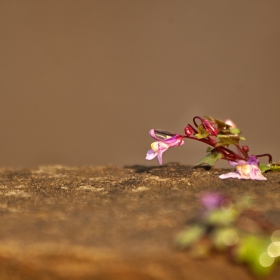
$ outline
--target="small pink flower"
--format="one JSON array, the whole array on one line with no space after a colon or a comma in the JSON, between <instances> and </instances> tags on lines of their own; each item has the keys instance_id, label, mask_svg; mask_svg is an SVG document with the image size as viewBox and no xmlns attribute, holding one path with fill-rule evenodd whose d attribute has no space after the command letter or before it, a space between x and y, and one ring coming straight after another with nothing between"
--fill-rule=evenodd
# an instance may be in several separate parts
<instances>
[{"instance_id":1,"label":"small pink flower","mask_svg":"<svg viewBox=\"0 0 280 280\"><path fill-rule=\"evenodd\" d=\"M162 155L167 149L178 146L184 144L183 138L182 136L178 134L174 134L166 131L151 129L149 133L152 138L153 138L158 141L152 143L151 145L151 149L147 151L146 159L148 160L153 160L156 156L160 165L162 164Z\"/></svg>"},{"instance_id":2,"label":"small pink flower","mask_svg":"<svg viewBox=\"0 0 280 280\"><path fill-rule=\"evenodd\" d=\"M219 176L220 179L234 178L241 179L265 180L267 180L267 178L263 176L260 169L259 168L259 160L253 155L254 156L250 156L247 162L243 160L239 160L238 162L229 162L231 165L236 167L236 172L232 172L225 174Z\"/></svg>"}]
</instances>

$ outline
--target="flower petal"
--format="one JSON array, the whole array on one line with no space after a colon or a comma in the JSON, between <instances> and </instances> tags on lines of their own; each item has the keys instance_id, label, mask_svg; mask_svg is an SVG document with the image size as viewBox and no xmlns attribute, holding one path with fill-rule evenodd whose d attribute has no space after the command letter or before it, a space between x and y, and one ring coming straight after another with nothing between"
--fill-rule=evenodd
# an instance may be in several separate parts
<instances>
[{"instance_id":1,"label":"flower petal","mask_svg":"<svg viewBox=\"0 0 280 280\"><path fill-rule=\"evenodd\" d=\"M252 167L253 169L252 165L248 164L238 164L236 168L238 173L239 173L242 178L246 179L250 179L251 177Z\"/></svg>"},{"instance_id":2,"label":"flower petal","mask_svg":"<svg viewBox=\"0 0 280 280\"><path fill-rule=\"evenodd\" d=\"M239 173L235 172L231 172L229 173L223 174L219 176L220 179L235 178L242 179L242 178Z\"/></svg>"},{"instance_id":3,"label":"flower petal","mask_svg":"<svg viewBox=\"0 0 280 280\"><path fill-rule=\"evenodd\" d=\"M152 128L149 132L149 135L156 140L161 141L159 140L163 140L155 135L155 130L153 129Z\"/></svg>"},{"instance_id":4,"label":"flower petal","mask_svg":"<svg viewBox=\"0 0 280 280\"><path fill-rule=\"evenodd\" d=\"M229 164L232 166L237 166L238 164L238 162L230 161L229 160Z\"/></svg>"},{"instance_id":5,"label":"flower petal","mask_svg":"<svg viewBox=\"0 0 280 280\"><path fill-rule=\"evenodd\" d=\"M259 161L257 157L253 155L251 156L250 156L247 162L248 164L253 165L259 166Z\"/></svg>"},{"instance_id":6,"label":"flower petal","mask_svg":"<svg viewBox=\"0 0 280 280\"><path fill-rule=\"evenodd\" d=\"M185 143L181 136L180 135L176 135L163 141L165 143L170 147L174 147L182 145Z\"/></svg>"},{"instance_id":7,"label":"flower petal","mask_svg":"<svg viewBox=\"0 0 280 280\"><path fill-rule=\"evenodd\" d=\"M168 149L164 150L159 150L158 152L158 156L157 154L158 158L158 162L161 166L162 164L162 156L163 152L164 152Z\"/></svg>"},{"instance_id":8,"label":"flower petal","mask_svg":"<svg viewBox=\"0 0 280 280\"><path fill-rule=\"evenodd\" d=\"M158 152L156 152L151 149L149 149L146 155L146 160L151 160L155 158L158 154Z\"/></svg>"},{"instance_id":9,"label":"flower petal","mask_svg":"<svg viewBox=\"0 0 280 280\"><path fill-rule=\"evenodd\" d=\"M263 176L260 170L257 166L252 166L251 179L260 180L267 180L267 178Z\"/></svg>"},{"instance_id":10,"label":"flower petal","mask_svg":"<svg viewBox=\"0 0 280 280\"><path fill-rule=\"evenodd\" d=\"M163 141L170 138L174 136L175 134L168 131L163 130L159 129L152 129L149 131L149 135L153 138L158 141Z\"/></svg>"}]
</instances>

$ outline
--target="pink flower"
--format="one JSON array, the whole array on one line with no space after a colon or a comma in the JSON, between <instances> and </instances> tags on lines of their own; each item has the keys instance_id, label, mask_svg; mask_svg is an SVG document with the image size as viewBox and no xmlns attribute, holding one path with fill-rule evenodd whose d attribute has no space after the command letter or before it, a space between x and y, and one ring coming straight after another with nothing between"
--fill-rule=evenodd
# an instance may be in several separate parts
<instances>
[{"instance_id":1,"label":"pink flower","mask_svg":"<svg viewBox=\"0 0 280 280\"><path fill-rule=\"evenodd\" d=\"M236 172L232 172L225 174L219 176L220 179L234 178L243 179L263 180L267 180L267 178L263 176L260 169L259 168L259 160L253 155L251 156L250 156L247 162L243 160L239 160L238 162L229 162L231 165L236 167Z\"/></svg>"},{"instance_id":2,"label":"pink flower","mask_svg":"<svg viewBox=\"0 0 280 280\"><path fill-rule=\"evenodd\" d=\"M220 207L221 204L224 199L225 201L225 197L222 195L218 193L214 192L210 192L208 193L204 193L200 198L200 200L204 207L209 210L212 210L217 208Z\"/></svg>"},{"instance_id":3,"label":"pink flower","mask_svg":"<svg viewBox=\"0 0 280 280\"><path fill-rule=\"evenodd\" d=\"M146 159L148 160L153 160L156 156L160 165L162 164L162 154L168 149L172 147L174 147L185 144L184 143L183 138L182 136L178 134L174 134L167 131L166 131L151 129L149 133L152 138L153 138L158 141L152 143L151 145L151 149L147 151Z\"/></svg>"}]
</instances>

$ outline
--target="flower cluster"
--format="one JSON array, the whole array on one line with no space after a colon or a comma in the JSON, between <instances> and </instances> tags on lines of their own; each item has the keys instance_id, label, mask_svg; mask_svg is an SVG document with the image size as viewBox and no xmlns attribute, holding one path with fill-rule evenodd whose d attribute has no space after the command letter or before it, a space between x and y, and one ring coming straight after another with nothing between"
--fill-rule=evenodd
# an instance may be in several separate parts
<instances>
[{"instance_id":1,"label":"flower cluster","mask_svg":"<svg viewBox=\"0 0 280 280\"><path fill-rule=\"evenodd\" d=\"M231 165L236 167L236 172L233 172L219 176L222 179L230 178L247 179L266 180L266 178L260 173L269 170L279 170L280 166L276 164L272 164L272 158L270 154L249 155L249 146L239 144L240 140L247 140L242 136L240 136L241 132L231 120L223 121L209 117L205 117L195 116L193 119L193 125L187 124L184 129L184 134L180 134L158 129L151 129L149 135L156 140L156 141L151 144L151 149L148 150L146 157L147 160L151 160L157 157L159 164L162 164L162 157L164 152L171 148L183 145L186 138L198 141L208 145L207 151L207 155L197 163L197 165L206 164L213 166L218 159L226 159ZM267 156L269 160L269 165L260 165L258 158L263 156ZM235 146L235 151L229 148L229 146Z\"/></svg>"}]
</instances>

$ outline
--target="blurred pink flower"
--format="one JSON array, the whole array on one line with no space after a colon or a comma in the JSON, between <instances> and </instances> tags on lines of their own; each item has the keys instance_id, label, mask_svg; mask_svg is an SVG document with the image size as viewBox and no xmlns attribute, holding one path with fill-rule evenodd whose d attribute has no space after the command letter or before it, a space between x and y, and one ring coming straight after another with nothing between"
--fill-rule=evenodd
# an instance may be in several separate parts
<instances>
[{"instance_id":1,"label":"blurred pink flower","mask_svg":"<svg viewBox=\"0 0 280 280\"><path fill-rule=\"evenodd\" d=\"M210 193L205 193L201 195L200 200L202 204L206 209L210 210L214 209L219 208L222 202L225 198L223 195L215 192L208 192Z\"/></svg>"}]
</instances>

